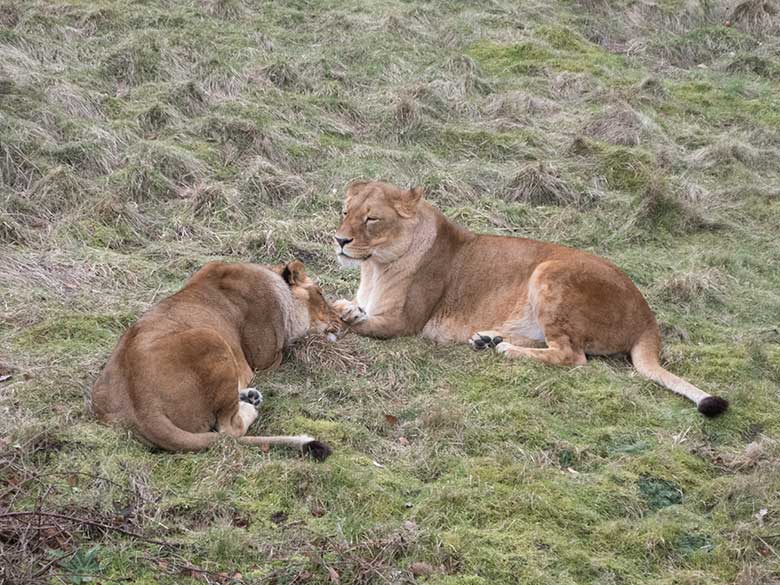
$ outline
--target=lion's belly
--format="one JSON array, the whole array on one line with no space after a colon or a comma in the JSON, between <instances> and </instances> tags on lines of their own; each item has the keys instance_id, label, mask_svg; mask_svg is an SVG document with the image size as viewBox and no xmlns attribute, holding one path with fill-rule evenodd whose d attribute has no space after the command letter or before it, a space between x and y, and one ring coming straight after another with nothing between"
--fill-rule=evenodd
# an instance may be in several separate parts
<instances>
[{"instance_id":1,"label":"lion's belly","mask_svg":"<svg viewBox=\"0 0 780 585\"><path fill-rule=\"evenodd\" d=\"M426 324L420 334L420 336L438 343L467 342L470 335L466 334L467 326L452 319L444 319L432 318Z\"/></svg>"},{"instance_id":2,"label":"lion's belly","mask_svg":"<svg viewBox=\"0 0 780 585\"><path fill-rule=\"evenodd\" d=\"M512 282L506 286L485 287L483 283L462 282L448 291L440 307L431 317L422 330L421 336L440 343L453 342L467 342L475 332L492 330L508 332L508 328L517 329L529 329L522 334L530 337L535 334L542 336L534 320L528 318L527 284L520 282Z\"/></svg>"}]
</instances>

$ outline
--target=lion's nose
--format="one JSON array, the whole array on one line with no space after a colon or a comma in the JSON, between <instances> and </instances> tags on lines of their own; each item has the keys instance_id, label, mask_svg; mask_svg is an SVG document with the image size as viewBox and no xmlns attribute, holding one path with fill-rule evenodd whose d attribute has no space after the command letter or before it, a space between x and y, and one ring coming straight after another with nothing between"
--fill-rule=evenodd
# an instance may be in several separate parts
<instances>
[{"instance_id":1,"label":"lion's nose","mask_svg":"<svg viewBox=\"0 0 780 585\"><path fill-rule=\"evenodd\" d=\"M343 238L336 236L335 239L342 249L345 245L346 245L353 241L353 238Z\"/></svg>"}]
</instances>

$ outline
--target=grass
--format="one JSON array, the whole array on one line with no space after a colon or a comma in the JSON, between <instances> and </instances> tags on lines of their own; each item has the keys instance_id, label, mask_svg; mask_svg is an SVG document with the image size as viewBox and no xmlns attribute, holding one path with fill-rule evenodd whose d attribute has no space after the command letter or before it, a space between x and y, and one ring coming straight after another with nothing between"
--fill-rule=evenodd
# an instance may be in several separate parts
<instances>
[{"instance_id":1,"label":"grass","mask_svg":"<svg viewBox=\"0 0 780 585\"><path fill-rule=\"evenodd\" d=\"M204 0L122 3L111 0L0 2L0 571L3 582L323 583L775 585L780 579L780 421L779 293L780 118L777 9L773 2L607 2L556 0L552 3L366 2ZM663 358L671 369L707 390L730 398L733 410L718 420L704 420L685 401L637 377L623 358L592 359L586 368L557 369L412 339L376 341L349 336L335 346L311 338L292 348L282 368L255 380L267 397L254 433L311 433L335 446L334 457L319 465L279 451L266 455L226 438L205 454L168 454L151 451L124 432L96 424L83 400L120 333L154 302L177 289L195 269L212 258L272 263L301 257L332 298L353 295L359 276L337 269L330 246L345 183L356 176L420 184L450 218L479 231L552 240L605 255L627 271L647 296L666 332ZM7 515L38 510L84 519L37 524Z\"/></svg>"}]
</instances>

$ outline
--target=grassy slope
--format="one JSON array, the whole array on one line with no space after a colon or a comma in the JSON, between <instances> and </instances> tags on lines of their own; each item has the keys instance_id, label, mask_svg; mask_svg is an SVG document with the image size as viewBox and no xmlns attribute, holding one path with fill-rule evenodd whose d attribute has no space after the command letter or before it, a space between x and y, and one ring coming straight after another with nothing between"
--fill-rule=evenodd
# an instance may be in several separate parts
<instances>
[{"instance_id":1,"label":"grassy slope","mask_svg":"<svg viewBox=\"0 0 780 585\"><path fill-rule=\"evenodd\" d=\"M254 2L236 0L137 2L0 2L0 368L14 377L1 383L0 507L29 511L37 506L93 518L184 545L174 552L147 543L70 526L70 538L39 532L31 541L0 537L0 562L21 582L42 569L45 547L81 553L53 568L57 575L98 572L101 581L197 578L186 563L249 582L333 582L335 570L343 583L412 581L412 562L430 564L429 583L774 584L779 582L780 398L778 195L780 140L780 25L755 1L734 15L717 3L552 2L522 3L304 1ZM422 183L448 215L477 230L549 239L595 251L615 261L634 278L668 328L664 359L674 371L732 401L733 411L717 421L704 420L686 402L636 377L625 360L594 360L582 369L555 369L410 339L381 342L347 337L341 362L332 349L303 353L257 381L268 397L255 432L310 432L332 443L337 453L322 466L274 451L270 458L226 440L206 454L154 454L124 434L96 425L81 400L121 331L155 300L176 289L196 267L212 257L269 262L301 256L333 296L347 296L357 287L357 274L337 271L328 246L345 180L358 176Z\"/></svg>"}]
</instances>

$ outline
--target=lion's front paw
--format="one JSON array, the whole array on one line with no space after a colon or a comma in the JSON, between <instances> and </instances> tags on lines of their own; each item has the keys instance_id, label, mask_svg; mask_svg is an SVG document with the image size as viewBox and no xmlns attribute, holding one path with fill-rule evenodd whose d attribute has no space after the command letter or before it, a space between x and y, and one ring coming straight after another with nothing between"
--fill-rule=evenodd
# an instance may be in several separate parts
<instances>
[{"instance_id":1,"label":"lion's front paw","mask_svg":"<svg viewBox=\"0 0 780 585\"><path fill-rule=\"evenodd\" d=\"M488 348L497 348L498 345L503 342L503 338L494 331L484 331L475 333L469 340L469 343L474 350L482 350Z\"/></svg>"},{"instance_id":2,"label":"lion's front paw","mask_svg":"<svg viewBox=\"0 0 780 585\"><path fill-rule=\"evenodd\" d=\"M339 314L340 318L347 324L352 325L359 323L366 320L367 316L364 310L352 301L342 299L333 303L333 306Z\"/></svg>"}]
</instances>

